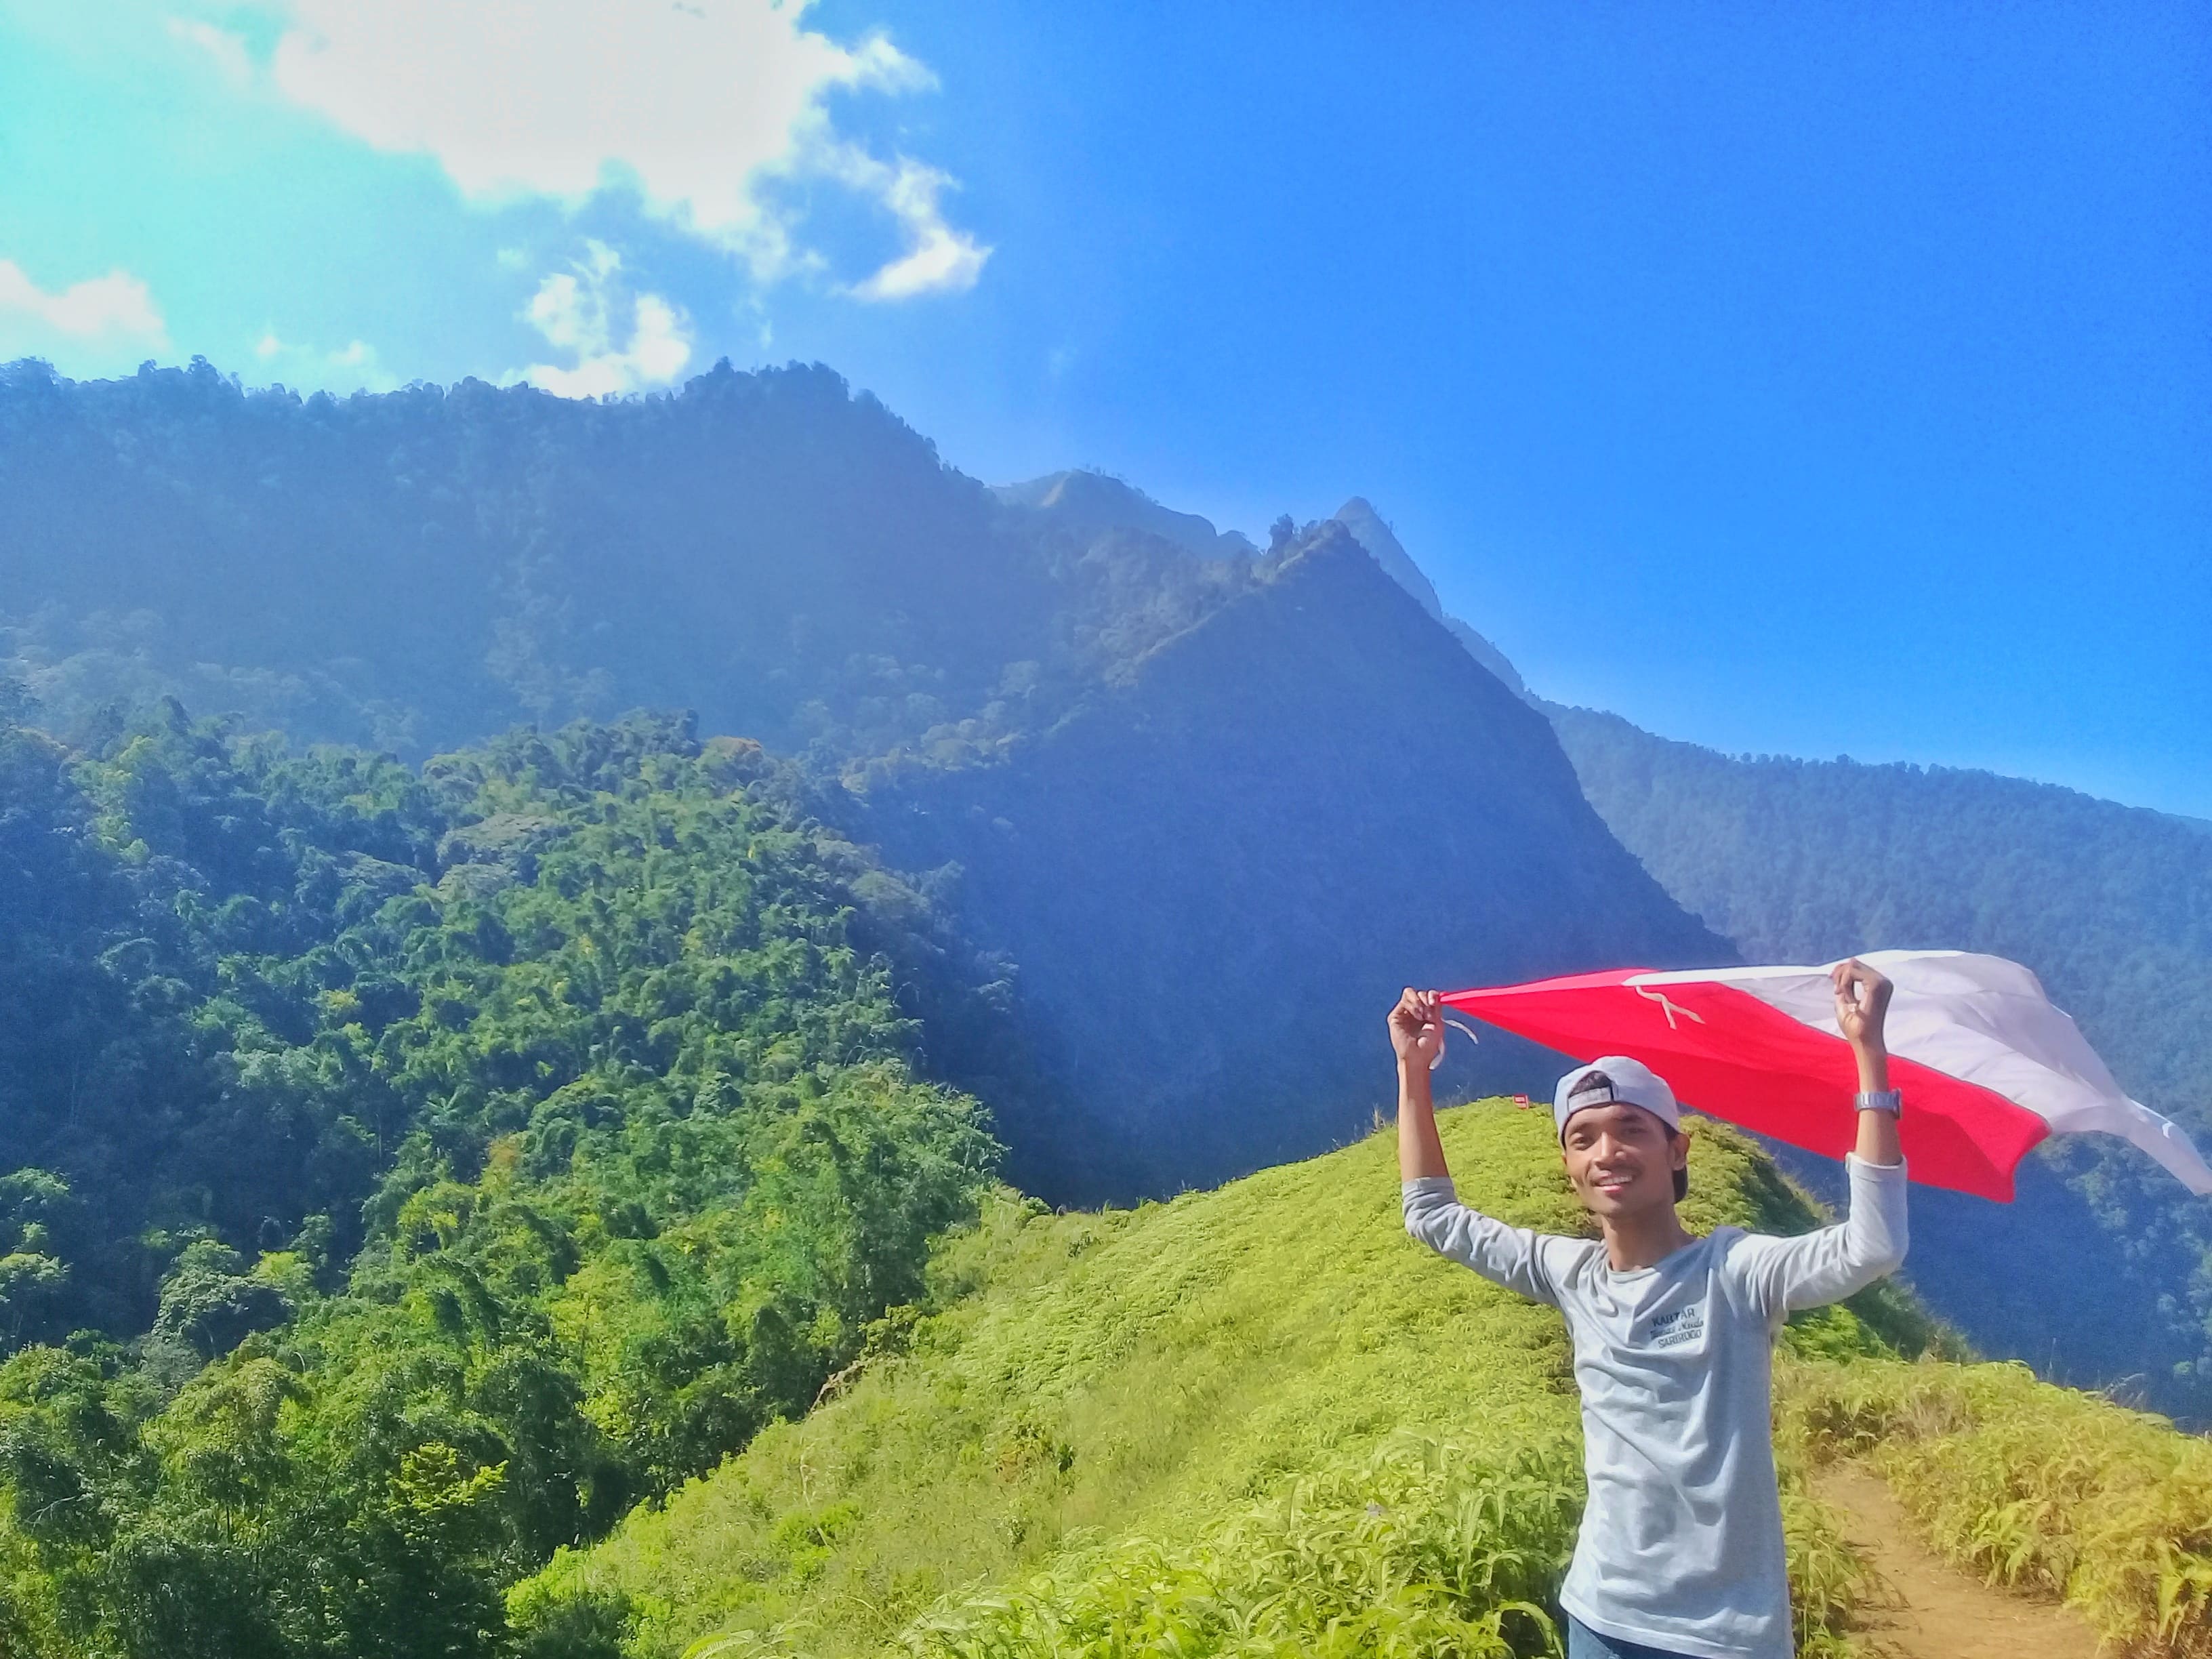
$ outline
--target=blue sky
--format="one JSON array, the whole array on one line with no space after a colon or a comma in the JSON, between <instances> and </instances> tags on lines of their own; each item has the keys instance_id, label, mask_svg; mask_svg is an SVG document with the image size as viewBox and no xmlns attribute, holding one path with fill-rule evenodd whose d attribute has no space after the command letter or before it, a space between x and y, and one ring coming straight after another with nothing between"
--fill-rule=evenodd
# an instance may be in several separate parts
<instances>
[{"instance_id":1,"label":"blue sky","mask_svg":"<svg viewBox=\"0 0 2212 1659\"><path fill-rule=\"evenodd\" d=\"M1726 750L1984 765L2180 812L2212 815L2212 27L2197 5L1390 5L765 4L763 0L275 0L261 4L0 0L0 358L35 353L82 377L202 354L247 381L338 388L523 376L568 393L651 390L712 363L823 360L883 397L964 470L994 481L1091 465L1260 538L1276 514L1321 517L1353 492L1372 499L1455 611L1498 641L1538 690Z\"/></svg>"}]
</instances>

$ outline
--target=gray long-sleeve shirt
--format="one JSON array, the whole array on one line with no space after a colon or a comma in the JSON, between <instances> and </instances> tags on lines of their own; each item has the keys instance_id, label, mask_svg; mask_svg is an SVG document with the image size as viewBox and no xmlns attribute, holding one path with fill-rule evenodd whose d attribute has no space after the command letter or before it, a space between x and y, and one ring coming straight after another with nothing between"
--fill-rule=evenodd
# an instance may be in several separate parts
<instances>
[{"instance_id":1,"label":"gray long-sleeve shirt","mask_svg":"<svg viewBox=\"0 0 2212 1659\"><path fill-rule=\"evenodd\" d=\"M1705 1659L1790 1659L1794 1647L1771 1425L1771 1348L1787 1312L1843 1298L1898 1267L1907 1246L1905 1167L1847 1160L1851 1205L1845 1222L1790 1239L1721 1227L1645 1268L1613 1270L1601 1243L1516 1229L1460 1205L1448 1175L1403 1182L1404 1224L1413 1237L1504 1287L1561 1309L1571 1337L1584 1431L1588 1502L1560 1600L1565 1609L1601 1634Z\"/></svg>"}]
</instances>

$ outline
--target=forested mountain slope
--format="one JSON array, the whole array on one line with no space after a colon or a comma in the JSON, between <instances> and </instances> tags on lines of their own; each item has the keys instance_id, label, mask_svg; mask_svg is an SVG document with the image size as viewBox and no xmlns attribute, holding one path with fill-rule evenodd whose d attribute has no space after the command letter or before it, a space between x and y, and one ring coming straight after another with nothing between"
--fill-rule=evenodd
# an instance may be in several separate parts
<instances>
[{"instance_id":1,"label":"forested mountain slope","mask_svg":"<svg viewBox=\"0 0 2212 1659\"><path fill-rule=\"evenodd\" d=\"M976 1102L922 1079L914 1006L991 1024L988 994L963 981L921 897L801 811L755 744L697 742L679 722L639 721L520 736L412 771L381 757L231 743L171 710L91 754L0 724L0 1649L13 1654L214 1659L503 1653L502 1586L805 1407L886 1308L919 1293L928 1237L973 1211L999 1152Z\"/></svg>"},{"instance_id":2,"label":"forested mountain slope","mask_svg":"<svg viewBox=\"0 0 2212 1659\"><path fill-rule=\"evenodd\" d=\"M960 866L956 902L978 940L1015 961L1042 1066L1080 1099L1113 1103L1103 1170L1069 1172L1049 1184L1091 1199L1206 1184L1349 1138L1391 1106L1379 1019L1403 984L1490 982L1629 961L1669 967L1732 959L1728 945L1688 921L1613 840L1583 799L1547 722L1470 658L1340 526L1328 523L1253 586L1149 653L1048 731L1012 744L999 765L960 772L913 772L868 795L866 835L903 867ZM1525 1089L1551 1062L1500 1032L1454 1044L1444 1079L1454 1088Z\"/></svg>"},{"instance_id":3,"label":"forested mountain slope","mask_svg":"<svg viewBox=\"0 0 2212 1659\"><path fill-rule=\"evenodd\" d=\"M1756 960L1820 962L1869 946L1960 948L2006 956L2031 966L2135 1095L2212 1142L2212 842L2183 821L2049 786L1971 771L1728 756L1654 737L1610 714L1551 706L1549 711L1592 805L1670 893ZM2027 1358L2051 1375L2099 1383L2132 1376L2162 1407L2198 1419L2212 1416L2212 1223L2206 1208L2141 1156L2095 1137L2062 1145L2024 1168L2021 1198L2009 1207L1931 1192L1916 1214L1915 1275L1938 1309L1951 1309L1984 1346Z\"/></svg>"},{"instance_id":4,"label":"forested mountain slope","mask_svg":"<svg viewBox=\"0 0 2212 1659\"><path fill-rule=\"evenodd\" d=\"M1254 559L1236 541L1217 559L1146 530L1190 526L1111 480L1004 503L828 370L711 371L667 398L586 404L474 383L344 400L243 391L205 366L80 385L22 364L0 376L1 672L15 676L46 726L100 744L125 704L161 691L307 737L367 737L409 754L529 719L641 702L697 709L703 731L738 733L805 759L823 811L928 881L976 939L1000 951L1037 1060L1031 1117L1007 1119L1014 1177L1055 1199L1164 1193L1328 1146L1364 1127L1376 1104L1376 1012L1410 975L1459 982L1514 967L1705 960L1726 952L1625 857L1584 804L1555 740L1330 522ZM1498 1044L1454 1061L1498 1086L1526 1084ZM986 1044L946 1066L973 1082L994 1064Z\"/></svg>"},{"instance_id":5,"label":"forested mountain slope","mask_svg":"<svg viewBox=\"0 0 2212 1659\"><path fill-rule=\"evenodd\" d=\"M373 742L414 757L507 727L641 706L695 708L705 728L841 760L917 745L945 760L1048 713L1069 686L1186 621L1207 589L1236 576L1155 538L1124 535L1107 549L1006 508L875 402L818 367L740 375L722 366L666 398L597 404L473 382L340 400L241 390L204 363L110 382L71 383L28 362L0 371L0 670L26 683L52 726L82 733L106 700L172 693L203 715L235 711L307 738Z\"/></svg>"}]
</instances>

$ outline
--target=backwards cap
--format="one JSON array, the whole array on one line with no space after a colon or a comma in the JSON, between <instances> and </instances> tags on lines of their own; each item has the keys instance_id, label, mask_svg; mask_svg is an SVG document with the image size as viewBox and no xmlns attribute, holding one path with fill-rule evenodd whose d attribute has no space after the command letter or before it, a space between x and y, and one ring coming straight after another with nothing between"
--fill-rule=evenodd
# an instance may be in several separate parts
<instances>
[{"instance_id":1,"label":"backwards cap","mask_svg":"<svg viewBox=\"0 0 2212 1659\"><path fill-rule=\"evenodd\" d=\"M1571 1115L1583 1109L1624 1103L1642 1108L1661 1119L1670 1130L1680 1131L1680 1109L1670 1086L1639 1060L1619 1055L1602 1057L1571 1072L1559 1080L1554 1098L1555 1130L1562 1136Z\"/></svg>"}]
</instances>

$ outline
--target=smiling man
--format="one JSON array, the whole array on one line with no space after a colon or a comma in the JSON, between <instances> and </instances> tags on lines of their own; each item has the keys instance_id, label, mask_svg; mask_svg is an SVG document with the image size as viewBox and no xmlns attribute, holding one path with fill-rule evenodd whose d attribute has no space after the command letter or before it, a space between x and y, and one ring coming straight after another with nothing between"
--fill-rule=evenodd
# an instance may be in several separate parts
<instances>
[{"instance_id":1,"label":"smiling man","mask_svg":"<svg viewBox=\"0 0 2212 1659\"><path fill-rule=\"evenodd\" d=\"M1770 1416L1771 1346L1787 1313L1846 1297L1898 1267L1906 1249L1905 1177L1882 1028L1892 986L1856 958L1833 969L1837 1025L1856 1056L1860 1089L1856 1151L1847 1158L1851 1206L1845 1222L1788 1239L1723 1227L1700 1238L1685 1230L1675 1206L1686 1192L1688 1143L1671 1088L1634 1059L1604 1057L1561 1079L1553 1109L1568 1177L1600 1230L1597 1240L1532 1233L1474 1212L1458 1203L1436 1127L1429 1077L1443 1038L1437 994L1407 989L1389 1020L1399 1073L1399 1137L1405 1226L1414 1237L1503 1286L1561 1310L1571 1340L1584 1429L1588 1502L1560 1601L1569 1620L1568 1659L1790 1659L1793 1639Z\"/></svg>"}]
</instances>

